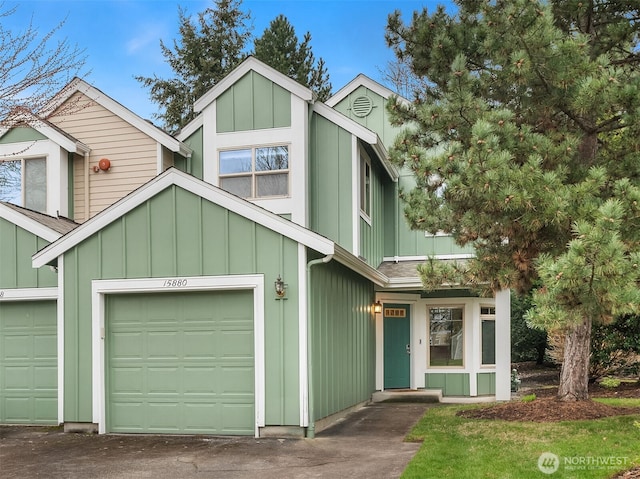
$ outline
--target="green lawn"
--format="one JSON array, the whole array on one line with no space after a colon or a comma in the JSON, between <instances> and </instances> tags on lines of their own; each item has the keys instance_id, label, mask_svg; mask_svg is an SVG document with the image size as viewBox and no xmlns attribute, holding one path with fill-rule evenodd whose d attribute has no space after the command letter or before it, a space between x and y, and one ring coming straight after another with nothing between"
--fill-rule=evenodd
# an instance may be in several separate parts
<instances>
[{"instance_id":1,"label":"green lawn","mask_svg":"<svg viewBox=\"0 0 640 479\"><path fill-rule=\"evenodd\" d=\"M407 437L407 441L421 441L423 445L404 472L401 478L440 479L485 479L574 478L578 479L609 478L617 471L625 470L640 463L640 415L622 416L596 420L549 423L533 423L470 419L462 418L455 415L458 410L474 406L439 406L429 410ZM557 471L550 474L541 472L538 466L539 457L546 452L557 455ZM640 406L640 400L625 400L620 406ZM609 400L602 400L608 404L615 405Z\"/></svg>"}]
</instances>

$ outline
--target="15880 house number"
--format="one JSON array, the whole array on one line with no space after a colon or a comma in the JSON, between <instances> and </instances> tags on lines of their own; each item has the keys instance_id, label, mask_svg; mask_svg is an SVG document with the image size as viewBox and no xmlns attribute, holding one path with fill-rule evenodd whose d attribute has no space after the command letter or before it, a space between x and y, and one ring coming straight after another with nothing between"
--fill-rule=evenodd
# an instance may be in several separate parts
<instances>
[{"instance_id":1,"label":"15880 house number","mask_svg":"<svg viewBox=\"0 0 640 479\"><path fill-rule=\"evenodd\" d=\"M163 282L163 287L170 288L175 288L186 287L188 283L188 279L177 279L173 278L175 279L168 279Z\"/></svg>"}]
</instances>

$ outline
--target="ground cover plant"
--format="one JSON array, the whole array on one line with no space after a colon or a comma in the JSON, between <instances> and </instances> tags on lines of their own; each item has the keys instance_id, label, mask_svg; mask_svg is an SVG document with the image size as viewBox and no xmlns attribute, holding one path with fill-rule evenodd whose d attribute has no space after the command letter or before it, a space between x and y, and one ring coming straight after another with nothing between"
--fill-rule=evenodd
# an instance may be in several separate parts
<instances>
[{"instance_id":1,"label":"ground cover plant","mask_svg":"<svg viewBox=\"0 0 640 479\"><path fill-rule=\"evenodd\" d=\"M603 479L614 477L635 478L639 475L620 475L626 471L640 464L640 429L637 425L640 419L640 399L627 399L627 405L634 405L637 413L613 416L592 420L541 422L518 420L509 421L468 418L458 414L487 409L487 406L443 406L430 409L409 434L407 441L422 441L423 445L402 475L403 479L420 478L461 478L524 479L546 477L558 478ZM560 402L550 399L538 399L528 402L516 402L528 406L545 401ZM553 473L541 471L545 465L558 468Z\"/></svg>"}]
</instances>

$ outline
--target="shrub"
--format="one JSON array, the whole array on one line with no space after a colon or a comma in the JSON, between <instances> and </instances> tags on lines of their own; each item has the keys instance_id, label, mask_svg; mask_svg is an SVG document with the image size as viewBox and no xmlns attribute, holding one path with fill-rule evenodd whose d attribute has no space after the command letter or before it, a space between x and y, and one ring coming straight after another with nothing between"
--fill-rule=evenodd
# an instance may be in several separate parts
<instances>
[{"instance_id":1,"label":"shrub","mask_svg":"<svg viewBox=\"0 0 640 479\"><path fill-rule=\"evenodd\" d=\"M522 402L534 402L532 401L536 400L536 394L528 394L530 395L523 396L521 399Z\"/></svg>"},{"instance_id":2,"label":"shrub","mask_svg":"<svg viewBox=\"0 0 640 479\"><path fill-rule=\"evenodd\" d=\"M631 375L638 376L640 372L640 316L630 316L618 317L613 323L606 325L594 325L592 334L590 374L592 378L598 378L606 376L627 376Z\"/></svg>"},{"instance_id":3,"label":"shrub","mask_svg":"<svg viewBox=\"0 0 640 479\"><path fill-rule=\"evenodd\" d=\"M606 377L601 380L599 384L603 387L611 389L617 388L620 384L621 382L619 379L610 377Z\"/></svg>"}]
</instances>

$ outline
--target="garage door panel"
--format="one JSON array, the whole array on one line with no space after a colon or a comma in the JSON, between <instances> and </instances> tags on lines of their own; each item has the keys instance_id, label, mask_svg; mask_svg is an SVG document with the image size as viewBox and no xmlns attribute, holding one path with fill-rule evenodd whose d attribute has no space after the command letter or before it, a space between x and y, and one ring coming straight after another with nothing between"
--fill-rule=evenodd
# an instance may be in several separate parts
<instances>
[{"instance_id":1,"label":"garage door panel","mask_svg":"<svg viewBox=\"0 0 640 479\"><path fill-rule=\"evenodd\" d=\"M223 406L222 415L222 429L225 434L243 434L252 433L254 428L253 421L248 420L253 409L251 405L229 405L227 404Z\"/></svg>"},{"instance_id":2,"label":"garage door panel","mask_svg":"<svg viewBox=\"0 0 640 479\"><path fill-rule=\"evenodd\" d=\"M2 354L5 360L28 360L33 354L32 343L33 339L31 335L22 335L7 333L3 339L3 352Z\"/></svg>"},{"instance_id":3,"label":"garage door panel","mask_svg":"<svg viewBox=\"0 0 640 479\"><path fill-rule=\"evenodd\" d=\"M57 399L47 398L39 398L35 397L34 400L34 416L37 422L44 422L48 421L52 417L56 417L57 413Z\"/></svg>"},{"instance_id":4,"label":"garage door panel","mask_svg":"<svg viewBox=\"0 0 640 479\"><path fill-rule=\"evenodd\" d=\"M51 391L55 392L57 389L57 367L49 366L34 366L33 371L35 384L38 384L39 386L38 390L43 391Z\"/></svg>"},{"instance_id":5,"label":"garage door panel","mask_svg":"<svg viewBox=\"0 0 640 479\"><path fill-rule=\"evenodd\" d=\"M164 367L150 367L146 369L147 391L150 394L180 394L180 384L181 378L179 372L179 368L175 366L166 366Z\"/></svg>"},{"instance_id":6,"label":"garage door panel","mask_svg":"<svg viewBox=\"0 0 640 479\"><path fill-rule=\"evenodd\" d=\"M138 332L112 332L111 351L111 356L113 360L127 359L131 359L135 358L140 359L142 358L142 351L140 346L142 343L142 334Z\"/></svg>"},{"instance_id":7,"label":"garage door panel","mask_svg":"<svg viewBox=\"0 0 640 479\"><path fill-rule=\"evenodd\" d=\"M143 385L144 379L143 368L139 367L114 367L110 387L112 392L115 396L127 394L143 394Z\"/></svg>"},{"instance_id":8,"label":"garage door panel","mask_svg":"<svg viewBox=\"0 0 640 479\"><path fill-rule=\"evenodd\" d=\"M207 366L201 366L197 367L185 367L182 373L184 380L183 382L184 386L183 394L206 394L215 395L217 386L220 380L219 375L218 368Z\"/></svg>"},{"instance_id":9,"label":"garage door panel","mask_svg":"<svg viewBox=\"0 0 640 479\"><path fill-rule=\"evenodd\" d=\"M177 360L180 356L180 350L182 339L179 332L173 331L162 332L160 331L152 331L145 335L147 347L147 358L152 359L156 358L161 359L170 359Z\"/></svg>"},{"instance_id":10,"label":"garage door panel","mask_svg":"<svg viewBox=\"0 0 640 479\"><path fill-rule=\"evenodd\" d=\"M107 430L115 432L137 432L223 434L253 434L255 418L253 339L253 295L251 291L213 292L126 295L107 297ZM142 377L135 379L138 385L139 396L131 398L119 391L118 385L124 381L119 377L127 367L136 365ZM135 304L143 314L135 316L129 314L127 304ZM224 417L228 409L233 412L231 419ZM126 405L131 401L137 402L135 408ZM120 341L128 342L127 346L119 345ZM128 351L136 349L135 356ZM135 380L129 377L124 383Z\"/></svg>"},{"instance_id":11,"label":"garage door panel","mask_svg":"<svg viewBox=\"0 0 640 479\"><path fill-rule=\"evenodd\" d=\"M36 359L40 359L47 360L56 358L57 340L57 335L53 334L46 335L36 336L33 341L33 357Z\"/></svg>"}]
</instances>

